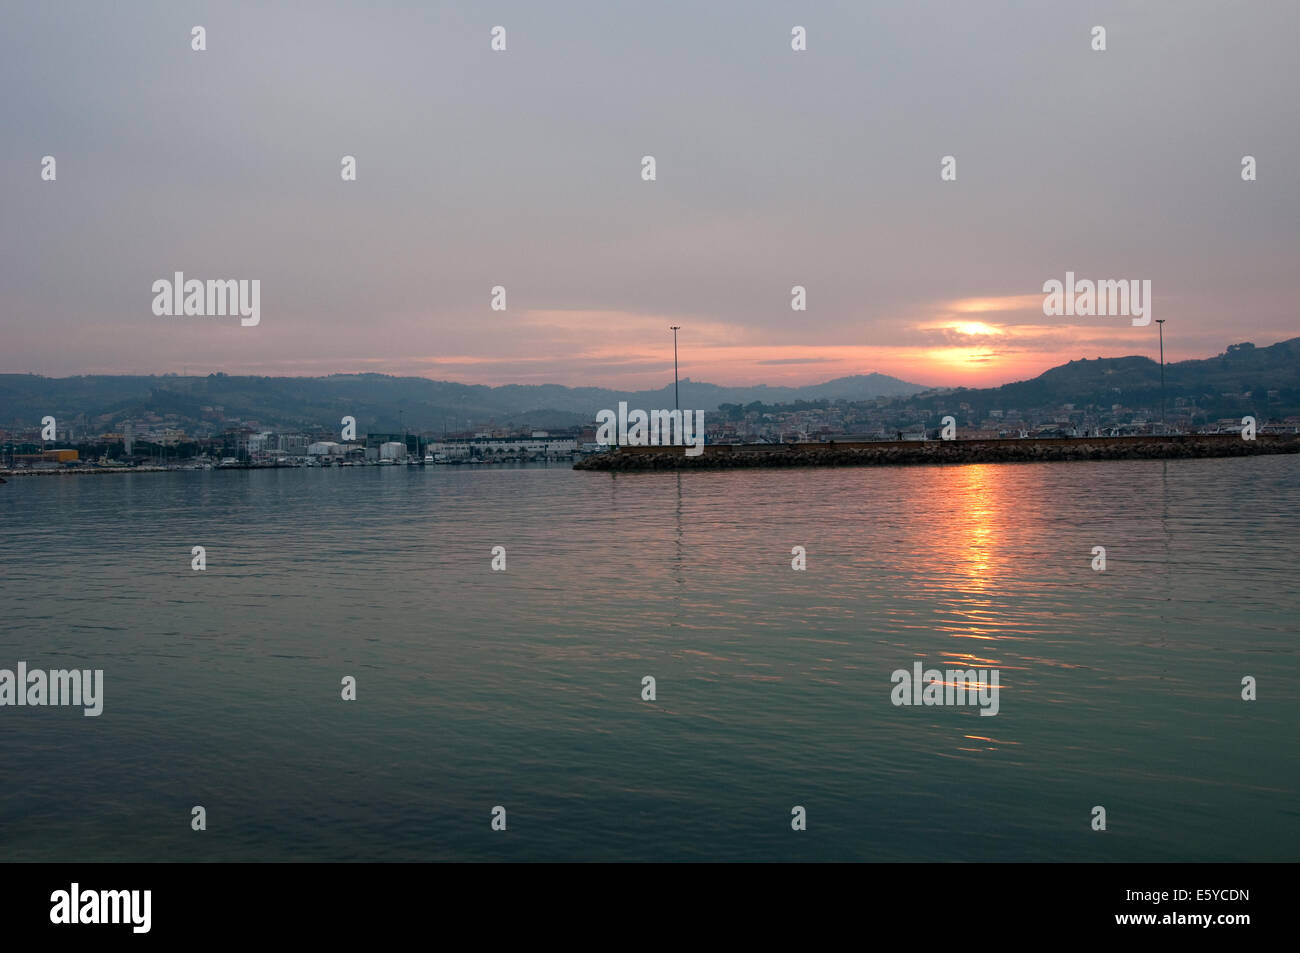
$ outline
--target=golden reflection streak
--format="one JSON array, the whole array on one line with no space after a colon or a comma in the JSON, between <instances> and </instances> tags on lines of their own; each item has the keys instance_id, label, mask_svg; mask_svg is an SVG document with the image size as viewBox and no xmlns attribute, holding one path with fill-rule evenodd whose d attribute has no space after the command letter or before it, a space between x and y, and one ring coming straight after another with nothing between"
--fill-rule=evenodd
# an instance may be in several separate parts
<instances>
[{"instance_id":1,"label":"golden reflection streak","mask_svg":"<svg viewBox=\"0 0 1300 953\"><path fill-rule=\"evenodd\" d=\"M964 594L982 593L989 588L988 577L1010 517L997 492L999 476L997 464L974 464L936 469L927 489L925 505L941 511L943 517L925 526L928 534L924 549L935 563L933 568L960 576L958 590ZM959 603L965 612L991 609L990 601L966 598Z\"/></svg>"},{"instance_id":2,"label":"golden reflection streak","mask_svg":"<svg viewBox=\"0 0 1300 953\"><path fill-rule=\"evenodd\" d=\"M921 572L940 586L934 593L940 614L932 624L932 631L945 638L994 642L1009 638L1022 638L1002 633L1003 626L1024 624L1016 618L1008 618L998 574L1025 544L1026 528L1017 515L1024 489L1023 470L1012 471L1000 464L975 464L949 467L935 467L926 472L917 506L919 512L934 516L910 523L917 535L907 541L922 560ZM957 646L970 647L968 642L955 644L952 652L938 651L936 660L955 666L1007 669L1005 661L991 656L993 646L979 646L975 652L956 651ZM969 735L953 739L953 751L981 753L1019 744L1015 740ZM962 742L979 742L988 748L971 748ZM999 693L1011 688L1008 682L999 682Z\"/></svg>"}]
</instances>

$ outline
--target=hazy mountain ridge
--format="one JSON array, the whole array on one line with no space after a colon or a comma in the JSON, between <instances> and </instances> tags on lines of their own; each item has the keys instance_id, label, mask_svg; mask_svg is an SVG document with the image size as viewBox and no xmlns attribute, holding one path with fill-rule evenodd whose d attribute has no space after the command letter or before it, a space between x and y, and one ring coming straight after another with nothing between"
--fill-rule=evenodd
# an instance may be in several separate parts
<instances>
[{"instance_id":1,"label":"hazy mountain ridge","mask_svg":"<svg viewBox=\"0 0 1300 953\"><path fill-rule=\"evenodd\" d=\"M102 375L61 378L0 374L0 428L28 429L50 414L63 422L82 417L85 428L105 428L110 421L176 414L187 427L201 423L219 430L228 419L252 420L272 429L330 429L346 414L356 417L359 431L460 430L488 423L549 428L591 423L597 411L627 400L630 408L653 409L674 407L673 385L638 391L556 385L475 385L373 374L299 378L210 375L205 377ZM1050 369L1034 378L991 388L926 389L882 374L857 375L801 387L768 386L726 387L687 379L680 382L681 407L714 411L721 404L761 403L768 406L820 400L866 401L890 396L901 414L929 415L954 411L961 402L971 407L962 417L979 420L991 410L1055 407L1063 404L1160 408L1160 363L1142 355L1074 361ZM1166 364L1165 391L1171 412L1177 398L1186 398L1212 417L1255 411L1281 417L1300 413L1300 337L1262 347L1247 343L1231 345L1218 356Z\"/></svg>"},{"instance_id":2,"label":"hazy mountain ridge","mask_svg":"<svg viewBox=\"0 0 1300 953\"><path fill-rule=\"evenodd\" d=\"M0 427L34 427L45 414L65 421L84 416L88 426L124 418L174 414L186 421L215 423L228 418L255 420L263 425L283 429L333 427L343 415L355 416L360 430L394 430L402 426L428 430L458 430L492 420L499 425L521 424L544 428L590 423L599 409L615 408L620 400L644 409L674 407L673 387L628 392L605 388L510 384L493 387L378 374L336 375L313 378L260 377L214 374L203 377L116 375L92 375L62 378L10 374L0 376ZM687 379L680 382L681 406L712 411L721 403L776 402L821 399L870 399L919 393L925 388L874 372L802 387L726 387Z\"/></svg>"}]
</instances>

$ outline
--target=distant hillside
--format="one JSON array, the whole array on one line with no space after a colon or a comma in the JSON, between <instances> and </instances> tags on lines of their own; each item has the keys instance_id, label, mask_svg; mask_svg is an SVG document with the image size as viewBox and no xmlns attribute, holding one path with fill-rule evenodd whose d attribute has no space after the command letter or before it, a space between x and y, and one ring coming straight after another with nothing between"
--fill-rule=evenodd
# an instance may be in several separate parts
<instances>
[{"instance_id":1,"label":"distant hillside","mask_svg":"<svg viewBox=\"0 0 1300 953\"><path fill-rule=\"evenodd\" d=\"M0 375L0 428L32 428L46 414L92 429L115 429L122 420L174 414L188 431L203 427L220 429L226 419L251 420L276 429L333 428L344 415L355 416L360 431L393 431L403 426L424 430L456 430L488 423L546 428L589 423L600 409L616 407L620 399L645 409L673 407L673 384L651 391L623 392L600 388L571 388L558 385L509 385L493 387L371 374L304 378L238 377L216 374L204 377L158 376L93 376L50 378L33 375ZM924 388L879 373L842 378L806 387L726 387L683 379L680 385L682 407L712 411L725 402L772 402L838 398L860 400L916 394Z\"/></svg>"},{"instance_id":2,"label":"distant hillside","mask_svg":"<svg viewBox=\"0 0 1300 953\"><path fill-rule=\"evenodd\" d=\"M592 422L596 412L624 400L641 409L673 407L673 386L634 392L554 385L509 385L494 387L372 374L303 378L235 377L215 373L206 377L154 376L93 376L50 378L33 375L0 375L0 429L28 430L47 414L91 432L118 429L123 421L174 416L179 426L191 433L220 430L233 421L252 421L273 429L333 429L344 415L356 416L359 431L458 430L486 425L556 428ZM847 377L804 387L726 387L685 379L680 384L682 407L716 411L720 405L779 405L805 401L873 401L880 396L894 398L890 412L900 420L934 418L967 403L972 410L959 412L963 424L979 422L993 410L1056 408L1063 404L1108 409L1113 405L1159 412L1160 366L1148 357L1131 356L1073 361L1031 379L994 388L929 390L879 373ZM1300 337L1261 348L1249 343L1232 345L1215 357L1166 364L1166 393L1171 414L1179 397L1197 406L1200 417L1212 420L1251 413L1263 417L1300 415Z\"/></svg>"},{"instance_id":3,"label":"distant hillside","mask_svg":"<svg viewBox=\"0 0 1300 953\"><path fill-rule=\"evenodd\" d=\"M1090 405L1107 409L1115 404L1158 411L1161 401L1160 364L1147 357L1134 356L1073 361L1051 369L1033 379L985 389L957 389L929 392L904 402L906 407L937 413L941 406L952 410L959 402L971 405L970 417L980 419L991 410L1026 409L1072 403L1080 409ZM1211 419L1249 413L1288 416L1300 414L1300 337L1261 348L1249 343L1233 344L1216 357L1165 364L1165 396L1171 413L1177 398L1186 398Z\"/></svg>"}]
</instances>

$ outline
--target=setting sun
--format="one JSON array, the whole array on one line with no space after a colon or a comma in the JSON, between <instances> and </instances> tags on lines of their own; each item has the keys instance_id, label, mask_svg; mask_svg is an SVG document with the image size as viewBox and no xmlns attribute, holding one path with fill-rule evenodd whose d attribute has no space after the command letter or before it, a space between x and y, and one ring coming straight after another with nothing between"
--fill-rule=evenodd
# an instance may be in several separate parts
<instances>
[{"instance_id":1,"label":"setting sun","mask_svg":"<svg viewBox=\"0 0 1300 953\"><path fill-rule=\"evenodd\" d=\"M950 328L962 334L971 336L982 335L995 335L1004 333L1000 329L983 322L973 321L971 322L962 322L950 326Z\"/></svg>"}]
</instances>

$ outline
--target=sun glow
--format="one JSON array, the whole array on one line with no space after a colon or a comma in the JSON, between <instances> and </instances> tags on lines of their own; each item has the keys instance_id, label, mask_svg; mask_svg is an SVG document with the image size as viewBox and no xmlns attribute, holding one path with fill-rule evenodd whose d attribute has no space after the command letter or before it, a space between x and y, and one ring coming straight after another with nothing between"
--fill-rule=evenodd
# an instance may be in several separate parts
<instances>
[{"instance_id":1,"label":"sun glow","mask_svg":"<svg viewBox=\"0 0 1300 953\"><path fill-rule=\"evenodd\" d=\"M929 358L933 362L952 369L968 370L985 368L996 359L996 354L992 349L984 347L948 347L950 348L934 349L928 352Z\"/></svg>"},{"instance_id":2,"label":"sun glow","mask_svg":"<svg viewBox=\"0 0 1300 953\"><path fill-rule=\"evenodd\" d=\"M1001 329L985 323L976 321L968 321L950 325L950 329L969 336L994 335L998 335L1003 333Z\"/></svg>"}]
</instances>

